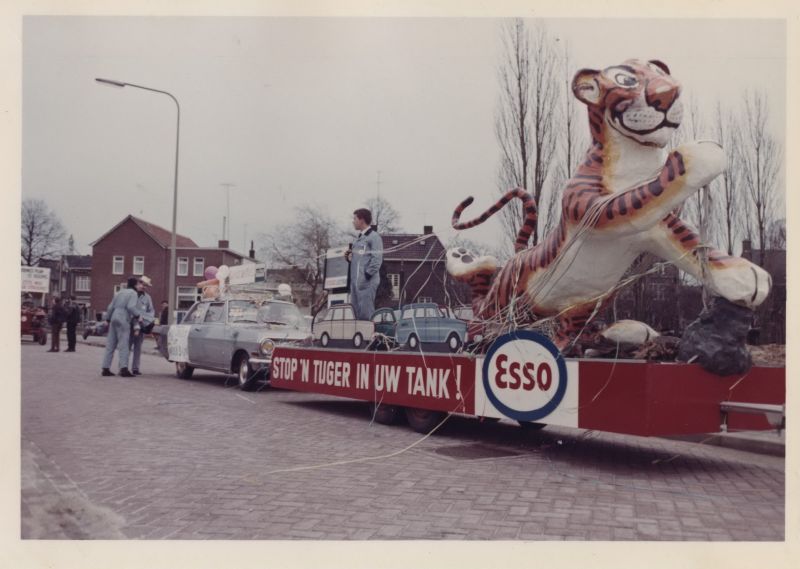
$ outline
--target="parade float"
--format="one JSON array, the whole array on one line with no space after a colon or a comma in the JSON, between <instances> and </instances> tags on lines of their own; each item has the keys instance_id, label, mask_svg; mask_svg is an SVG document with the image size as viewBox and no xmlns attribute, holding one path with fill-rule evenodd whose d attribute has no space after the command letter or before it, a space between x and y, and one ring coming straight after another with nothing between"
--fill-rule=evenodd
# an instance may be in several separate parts
<instances>
[{"instance_id":1,"label":"parade float","mask_svg":"<svg viewBox=\"0 0 800 569\"><path fill-rule=\"evenodd\" d=\"M448 274L470 286L474 318L470 325L471 336L480 338L451 354L429 353L423 347L379 351L276 345L271 357L270 382L275 387L369 401L376 422L393 423L404 414L412 427L421 432L432 432L452 413L511 420L536 429L546 424L648 436L708 433L728 429L768 429L784 427L785 367L753 366L745 341L754 308L763 302L771 288L771 276L759 266L709 247L675 211L689 198L723 172L726 162L725 150L714 141L696 141L668 148L682 117L681 87L663 62L630 60L603 70L579 70L571 83L574 96L587 106L592 143L584 159L564 188L559 224L537 244L529 247L529 238L537 219L537 204L523 188L512 189L476 219L461 221L462 212L473 202L472 196L459 203L451 222L456 230L465 230L483 222L513 199L522 200L525 218L517 239L515 256L500 267L496 259L456 247L446 252ZM681 338L662 338L644 323L620 322L598 331L594 325L597 316L632 279L625 276L635 259L646 252L698 279L711 297L703 312ZM677 361L653 361L656 352L677 354ZM627 359L631 345L640 349L640 359ZM606 360L585 357L605 350Z\"/></svg>"}]
</instances>

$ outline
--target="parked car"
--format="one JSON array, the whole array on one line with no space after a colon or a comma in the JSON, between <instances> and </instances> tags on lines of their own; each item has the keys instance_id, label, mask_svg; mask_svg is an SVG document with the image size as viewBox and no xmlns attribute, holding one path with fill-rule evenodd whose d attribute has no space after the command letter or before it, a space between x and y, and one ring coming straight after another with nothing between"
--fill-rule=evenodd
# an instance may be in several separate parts
<instances>
[{"instance_id":1,"label":"parked car","mask_svg":"<svg viewBox=\"0 0 800 569\"><path fill-rule=\"evenodd\" d=\"M31 335L35 341L42 345L47 343L46 313L43 309L34 307L31 305L21 307L21 336L27 335Z\"/></svg>"},{"instance_id":2,"label":"parked car","mask_svg":"<svg viewBox=\"0 0 800 569\"><path fill-rule=\"evenodd\" d=\"M267 380L274 347L279 344L311 345L312 336L303 329L303 317L296 305L284 301L270 300L262 303L248 299L231 299L227 300L203 300L194 304L185 315L181 323L168 326L156 326L152 332L160 337L158 343L159 349L166 358L176 363L176 376L189 380L196 368L237 375L239 387L244 390L253 390L260 380Z\"/></svg>"},{"instance_id":3,"label":"parked car","mask_svg":"<svg viewBox=\"0 0 800 569\"><path fill-rule=\"evenodd\" d=\"M412 350L419 350L421 343L439 344L444 343L451 352L457 352L464 343L466 336L467 324L460 319L448 317L444 311L435 304L431 303L415 303L403 306L400 319L397 324L396 340L398 344L403 344Z\"/></svg>"},{"instance_id":4,"label":"parked car","mask_svg":"<svg viewBox=\"0 0 800 569\"><path fill-rule=\"evenodd\" d=\"M375 331L373 321L356 320L352 304L338 304L320 312L315 319L313 331L314 337L322 347L328 347L332 341L347 341L355 348L359 349L364 348L371 339Z\"/></svg>"}]
</instances>

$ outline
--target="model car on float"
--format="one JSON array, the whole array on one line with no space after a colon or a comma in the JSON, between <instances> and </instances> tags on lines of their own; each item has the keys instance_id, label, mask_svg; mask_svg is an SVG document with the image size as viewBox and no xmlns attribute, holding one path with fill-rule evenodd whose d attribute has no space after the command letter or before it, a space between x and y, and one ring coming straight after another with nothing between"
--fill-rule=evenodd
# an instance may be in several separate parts
<instances>
[{"instance_id":1,"label":"model car on float","mask_svg":"<svg viewBox=\"0 0 800 569\"><path fill-rule=\"evenodd\" d=\"M396 334L396 342L415 351L420 350L420 344L445 344L451 352L457 352L464 344L467 332L467 324L461 320L449 317L445 311L434 303L415 303L404 306L401 311L401 317L397 323Z\"/></svg>"},{"instance_id":2,"label":"model car on float","mask_svg":"<svg viewBox=\"0 0 800 569\"><path fill-rule=\"evenodd\" d=\"M352 305L348 304L339 304L323 310L315 317L313 329L314 337L322 347L328 347L332 342L346 342L356 349L363 349L372 338L375 331L373 321L357 320Z\"/></svg>"}]
</instances>

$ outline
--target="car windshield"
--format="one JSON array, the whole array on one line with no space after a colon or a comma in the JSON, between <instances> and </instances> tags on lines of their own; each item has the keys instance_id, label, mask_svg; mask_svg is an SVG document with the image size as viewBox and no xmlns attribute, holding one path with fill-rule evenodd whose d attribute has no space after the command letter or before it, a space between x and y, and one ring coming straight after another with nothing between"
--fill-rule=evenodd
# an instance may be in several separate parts
<instances>
[{"instance_id":1,"label":"car windshield","mask_svg":"<svg viewBox=\"0 0 800 569\"><path fill-rule=\"evenodd\" d=\"M229 314L228 319L230 323L239 322L251 322L255 323L259 322L258 317L258 312L259 308L256 302L245 300L233 300L229 302Z\"/></svg>"},{"instance_id":2,"label":"car windshield","mask_svg":"<svg viewBox=\"0 0 800 569\"><path fill-rule=\"evenodd\" d=\"M303 322L303 318L298 308L294 304L279 302L267 302L259 308L257 314L259 322L263 322L271 324L280 324L300 328Z\"/></svg>"},{"instance_id":3,"label":"car windshield","mask_svg":"<svg viewBox=\"0 0 800 569\"><path fill-rule=\"evenodd\" d=\"M293 304L281 302L267 302L261 305L253 301L245 300L233 300L229 302L229 322L245 322L275 324L286 325L300 328L303 322L303 318L298 308Z\"/></svg>"}]
</instances>

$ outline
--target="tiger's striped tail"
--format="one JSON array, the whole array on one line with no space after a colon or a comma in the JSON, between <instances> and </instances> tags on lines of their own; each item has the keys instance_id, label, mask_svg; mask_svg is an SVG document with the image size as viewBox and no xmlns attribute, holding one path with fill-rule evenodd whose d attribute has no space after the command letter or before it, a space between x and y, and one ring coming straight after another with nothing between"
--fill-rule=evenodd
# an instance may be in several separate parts
<instances>
[{"instance_id":1,"label":"tiger's striped tail","mask_svg":"<svg viewBox=\"0 0 800 569\"><path fill-rule=\"evenodd\" d=\"M462 201L454 211L452 219L452 227L457 230L467 229L481 224L494 214L500 210L512 199L516 197L523 201L523 205L525 212L525 220L518 233L515 245L515 251L519 252L527 248L530 236L536 226L538 215L535 200L529 193L522 188L516 188L509 191L491 207L478 217L466 222L459 222L461 214L475 199L471 196Z\"/></svg>"}]
</instances>

